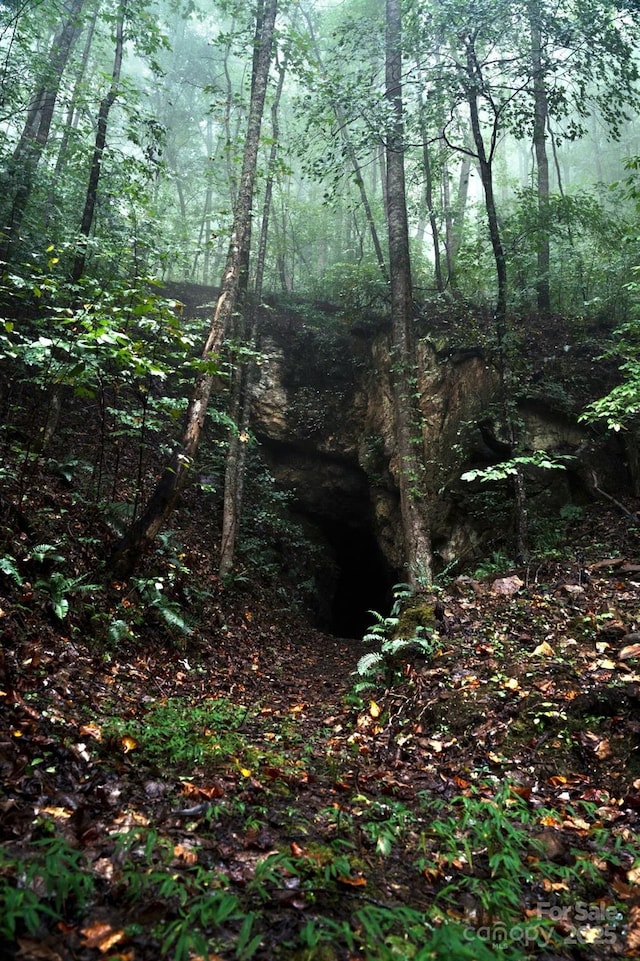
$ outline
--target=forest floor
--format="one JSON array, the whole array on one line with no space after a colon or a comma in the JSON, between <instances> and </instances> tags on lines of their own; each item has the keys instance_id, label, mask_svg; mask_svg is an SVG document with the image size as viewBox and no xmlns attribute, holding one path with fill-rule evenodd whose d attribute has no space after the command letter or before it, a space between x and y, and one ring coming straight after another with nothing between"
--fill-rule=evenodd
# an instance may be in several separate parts
<instances>
[{"instance_id":1,"label":"forest floor","mask_svg":"<svg viewBox=\"0 0 640 961\"><path fill-rule=\"evenodd\" d=\"M201 563L200 576L211 584L194 635L171 643L154 635L152 611L139 637L99 643L91 633L91 597L80 593L65 620L54 617L30 583L14 584L0 596L4 651L0 681L0 903L1 957L45 961L154 961L159 958L312 961L538 958L556 961L640 956L640 538L629 518L594 506L573 533L570 549L521 568L451 581L440 592L444 613L436 648L430 657L409 656L368 689L357 689L356 664L367 648L360 640L329 637L273 606L268 594L240 585L224 591ZM109 612L118 624L135 601L126 584L113 584Z\"/></svg>"}]
</instances>

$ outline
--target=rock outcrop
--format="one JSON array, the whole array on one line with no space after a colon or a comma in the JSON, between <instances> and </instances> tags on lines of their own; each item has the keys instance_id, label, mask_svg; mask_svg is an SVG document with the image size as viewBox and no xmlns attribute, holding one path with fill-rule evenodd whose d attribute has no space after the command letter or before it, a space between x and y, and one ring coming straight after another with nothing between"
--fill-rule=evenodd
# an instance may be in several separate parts
<instances>
[{"instance_id":1,"label":"rock outcrop","mask_svg":"<svg viewBox=\"0 0 640 961\"><path fill-rule=\"evenodd\" d=\"M333 308L302 302L286 308L273 304L260 315L260 373L252 398L252 427L270 471L280 487L292 493L291 508L326 546L333 559L333 585L326 588L332 604L341 592L341 577L350 585L345 610L361 602L369 606L401 576L403 562L391 385L390 325L381 318L352 323ZM436 570L470 563L506 541L514 519L508 486L463 483L462 472L497 464L513 455L542 450L550 454L572 455L564 470L527 469L527 492L536 522L546 517L551 524L563 506L583 503L593 490L594 470L601 486L610 482L617 488L626 471L623 453L613 440L607 447L576 419L583 405L603 391L599 382L589 394L594 377L593 352L567 348L567 333L528 331L520 350L531 355L512 378L514 396L506 398L518 427L518 448L515 452L499 431L505 400L499 397L499 376L477 322L463 318L442 328L442 316L430 319L428 312L416 324L416 369L415 394L420 422L415 441L422 447L430 498ZM353 600L355 583L361 584L362 598Z\"/></svg>"}]
</instances>

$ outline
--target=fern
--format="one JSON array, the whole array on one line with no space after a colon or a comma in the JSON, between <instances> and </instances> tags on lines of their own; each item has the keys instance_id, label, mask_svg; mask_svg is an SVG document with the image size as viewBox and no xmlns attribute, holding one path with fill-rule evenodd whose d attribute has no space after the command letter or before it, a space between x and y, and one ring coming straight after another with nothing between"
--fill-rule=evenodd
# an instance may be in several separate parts
<instances>
[{"instance_id":1,"label":"fern","mask_svg":"<svg viewBox=\"0 0 640 961\"><path fill-rule=\"evenodd\" d=\"M369 652L360 658L357 665L357 672L361 675L367 675L372 669L372 668L381 663L383 659L382 653L376 652Z\"/></svg>"},{"instance_id":2,"label":"fern","mask_svg":"<svg viewBox=\"0 0 640 961\"><path fill-rule=\"evenodd\" d=\"M167 603L163 604L159 603L155 605L158 612L168 626L177 630L185 636L192 634L192 629L188 624L182 615L172 604Z\"/></svg>"},{"instance_id":3,"label":"fern","mask_svg":"<svg viewBox=\"0 0 640 961\"><path fill-rule=\"evenodd\" d=\"M19 586L23 584L23 579L18 570L16 560L12 555L6 554L0 557L0 571L9 577Z\"/></svg>"},{"instance_id":4,"label":"fern","mask_svg":"<svg viewBox=\"0 0 640 961\"><path fill-rule=\"evenodd\" d=\"M438 649L438 637L432 627L417 625L410 637L394 637L399 626L403 603L413 596L413 591L406 583L394 586L394 601L390 615L386 617L375 611L369 611L376 620L363 637L363 642L379 644L379 650L366 653L360 658L355 673L366 680L358 684L358 691L372 683L381 667L388 673L398 666L397 661L405 654L415 651L428 657Z\"/></svg>"}]
</instances>

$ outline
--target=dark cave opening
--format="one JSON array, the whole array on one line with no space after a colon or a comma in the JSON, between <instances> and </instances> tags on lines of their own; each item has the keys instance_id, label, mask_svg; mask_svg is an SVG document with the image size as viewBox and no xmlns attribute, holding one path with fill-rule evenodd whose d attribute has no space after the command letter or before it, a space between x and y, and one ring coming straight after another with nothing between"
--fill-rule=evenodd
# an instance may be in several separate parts
<instances>
[{"instance_id":1,"label":"dark cave opening","mask_svg":"<svg viewBox=\"0 0 640 961\"><path fill-rule=\"evenodd\" d=\"M361 638L374 622L371 610L387 615L392 604L392 588L399 578L380 546L376 530L372 497L368 478L363 469L348 458L319 452L311 448L261 438L263 456L280 488L293 494L289 510L301 521L308 542L318 549L312 571L301 567L299 577L315 582L314 598L310 598L309 611L319 629L338 637Z\"/></svg>"},{"instance_id":2,"label":"dark cave opening","mask_svg":"<svg viewBox=\"0 0 640 961\"><path fill-rule=\"evenodd\" d=\"M386 616L391 603L393 586L397 579L383 555L372 530L366 526L315 519L334 553L337 572L326 629L335 636L361 638L375 622L369 611L374 610Z\"/></svg>"}]
</instances>

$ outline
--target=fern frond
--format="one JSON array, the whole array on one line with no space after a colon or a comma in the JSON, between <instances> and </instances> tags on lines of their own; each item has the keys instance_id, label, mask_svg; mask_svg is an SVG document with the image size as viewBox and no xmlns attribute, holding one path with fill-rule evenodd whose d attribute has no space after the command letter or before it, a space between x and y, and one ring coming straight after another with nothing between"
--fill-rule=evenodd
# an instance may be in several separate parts
<instances>
[{"instance_id":1,"label":"fern frond","mask_svg":"<svg viewBox=\"0 0 640 961\"><path fill-rule=\"evenodd\" d=\"M176 629L186 636L192 635L192 629L187 623L181 614L168 605L157 605L157 610L169 627Z\"/></svg>"},{"instance_id":2,"label":"fern frond","mask_svg":"<svg viewBox=\"0 0 640 961\"><path fill-rule=\"evenodd\" d=\"M375 666L380 663L383 659L381 654L377 652L370 652L360 658L357 665L357 672L361 675L365 675Z\"/></svg>"}]
</instances>

